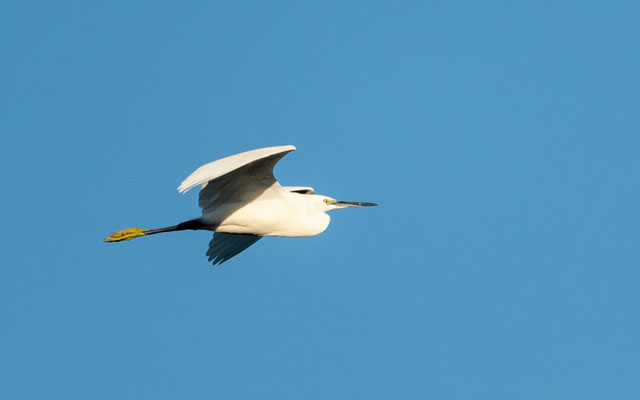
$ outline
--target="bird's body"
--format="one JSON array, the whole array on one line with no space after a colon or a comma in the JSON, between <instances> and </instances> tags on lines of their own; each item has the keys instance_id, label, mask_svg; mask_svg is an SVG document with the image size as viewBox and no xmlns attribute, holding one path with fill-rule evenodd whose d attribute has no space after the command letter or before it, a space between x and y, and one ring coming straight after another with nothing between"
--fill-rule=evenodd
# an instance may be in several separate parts
<instances>
[{"instance_id":1,"label":"bird's body","mask_svg":"<svg viewBox=\"0 0 640 400\"><path fill-rule=\"evenodd\" d=\"M279 184L273 175L273 168L282 157L296 148L292 146L279 146L254 150L221 159L200 167L184 180L178 189L182 193L198 185L202 185L199 195L199 204L202 209L202 217L169 227L149 230L134 228L116 232L104 240L108 242L121 241L158 233L190 229L197 230L208 230L216 232L210 244L207 254L214 263L222 263L245 249L264 236L295 237L305 237L317 235L325 231L331 221L326 212L335 209L353 206L371 206L377 204L338 201L329 197L315 194L313 188L304 186L284 187Z\"/></svg>"},{"instance_id":2,"label":"bird's body","mask_svg":"<svg viewBox=\"0 0 640 400\"><path fill-rule=\"evenodd\" d=\"M275 189L266 192L251 202L237 209L235 204L226 205L202 215L202 220L216 232L240 234L252 234L262 236L297 237L315 236L325 231L329 224L331 218L327 213L315 211L313 201L322 196L293 193Z\"/></svg>"}]
</instances>

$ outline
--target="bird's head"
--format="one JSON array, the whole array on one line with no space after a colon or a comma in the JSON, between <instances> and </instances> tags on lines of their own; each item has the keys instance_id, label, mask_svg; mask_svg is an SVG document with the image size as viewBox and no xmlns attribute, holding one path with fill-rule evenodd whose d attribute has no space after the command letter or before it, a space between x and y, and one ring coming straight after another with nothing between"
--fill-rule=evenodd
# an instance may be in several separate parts
<instances>
[{"instance_id":1,"label":"bird's head","mask_svg":"<svg viewBox=\"0 0 640 400\"><path fill-rule=\"evenodd\" d=\"M314 201L323 212L350 207L357 207L376 206L379 204L367 202L360 202L340 201L327 196L321 195L315 195Z\"/></svg>"}]
</instances>

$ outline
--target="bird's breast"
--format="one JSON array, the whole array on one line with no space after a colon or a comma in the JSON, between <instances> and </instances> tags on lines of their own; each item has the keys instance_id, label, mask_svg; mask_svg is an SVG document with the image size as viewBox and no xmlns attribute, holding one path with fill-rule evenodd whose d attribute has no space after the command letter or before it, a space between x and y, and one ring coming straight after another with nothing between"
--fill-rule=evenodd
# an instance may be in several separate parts
<instances>
[{"instance_id":1,"label":"bird's breast","mask_svg":"<svg viewBox=\"0 0 640 400\"><path fill-rule=\"evenodd\" d=\"M330 216L323 212L309 213L294 207L288 207L286 203L265 201L248 204L234 211L220 221L215 231L228 233L251 234L265 236L298 237L315 236L325 231L330 222ZM211 219L216 219L212 214Z\"/></svg>"}]
</instances>

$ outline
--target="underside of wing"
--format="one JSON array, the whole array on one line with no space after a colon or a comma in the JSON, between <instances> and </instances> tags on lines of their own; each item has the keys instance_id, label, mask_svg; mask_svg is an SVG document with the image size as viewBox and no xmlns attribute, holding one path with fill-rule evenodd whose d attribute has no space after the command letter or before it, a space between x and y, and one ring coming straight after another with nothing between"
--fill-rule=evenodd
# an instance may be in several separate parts
<instances>
[{"instance_id":1,"label":"underside of wing","mask_svg":"<svg viewBox=\"0 0 640 400\"><path fill-rule=\"evenodd\" d=\"M313 188L312 187L300 186L284 186L281 188L289 192L301 194L314 194L315 192Z\"/></svg>"},{"instance_id":2,"label":"underside of wing","mask_svg":"<svg viewBox=\"0 0 640 400\"><path fill-rule=\"evenodd\" d=\"M232 156L204 165L192 173L177 189L183 193L193 187L202 184L202 188L199 193L199 204L202 209L203 216L209 216L213 223L219 222L239 208L264 194L268 190L281 188L273 174L274 167L280 159L290 152L295 150L295 146L279 146L250 151Z\"/></svg>"},{"instance_id":3,"label":"underside of wing","mask_svg":"<svg viewBox=\"0 0 640 400\"><path fill-rule=\"evenodd\" d=\"M217 160L202 166L197 169L184 180L178 188L179 193L183 193L200 184L205 185L210 181L215 180L252 163L262 168L267 172L272 175L273 168L277 162L288 153L295 150L294 146L289 145L287 146L280 146L270 147L248 151ZM260 160L266 161L261 164Z\"/></svg>"},{"instance_id":4,"label":"underside of wing","mask_svg":"<svg viewBox=\"0 0 640 400\"><path fill-rule=\"evenodd\" d=\"M262 236L241 234L233 234L216 232L209 244L208 250L206 254L209 261L212 261L213 265L221 264L245 250L262 238Z\"/></svg>"}]
</instances>

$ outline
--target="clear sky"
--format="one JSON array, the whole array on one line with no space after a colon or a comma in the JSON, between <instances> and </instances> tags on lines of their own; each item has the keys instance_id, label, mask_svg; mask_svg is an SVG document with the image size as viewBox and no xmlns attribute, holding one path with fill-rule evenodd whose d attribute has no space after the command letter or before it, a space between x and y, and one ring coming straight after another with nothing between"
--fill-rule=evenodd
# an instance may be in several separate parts
<instances>
[{"instance_id":1,"label":"clear sky","mask_svg":"<svg viewBox=\"0 0 640 400\"><path fill-rule=\"evenodd\" d=\"M640 8L635 1L514 1L322 2L10 1L0 5L0 141L2 228L0 232L0 399L640 399L639 187L640 175ZM199 216L196 190L180 196L175 188L197 166L241 151L291 143L299 148L280 162L275 174L283 184L313 186L317 192L345 200L379 202L381 207L334 211L329 229L320 236L302 239L266 238L221 267L212 267L205 258L210 232L179 232L108 245L101 241L114 230L130 227L157 228Z\"/></svg>"}]
</instances>

